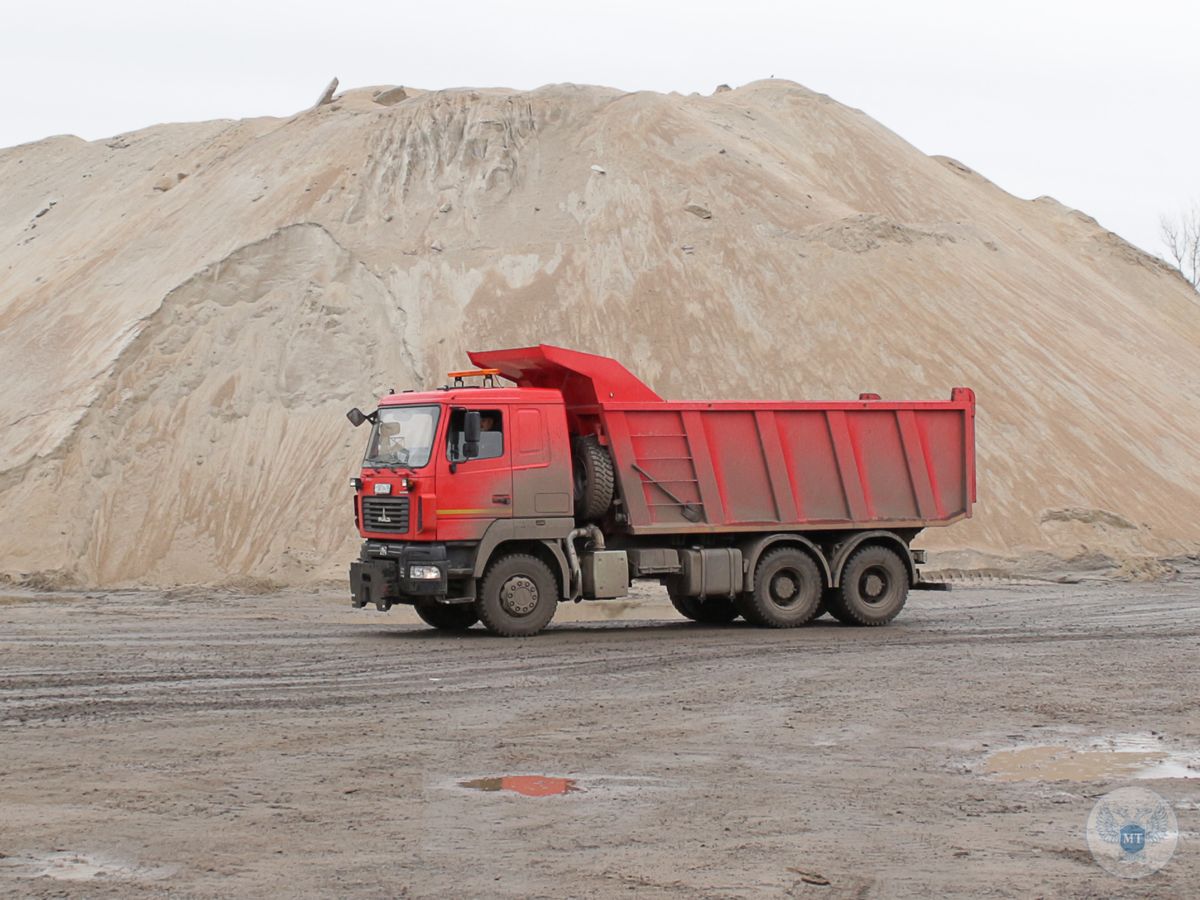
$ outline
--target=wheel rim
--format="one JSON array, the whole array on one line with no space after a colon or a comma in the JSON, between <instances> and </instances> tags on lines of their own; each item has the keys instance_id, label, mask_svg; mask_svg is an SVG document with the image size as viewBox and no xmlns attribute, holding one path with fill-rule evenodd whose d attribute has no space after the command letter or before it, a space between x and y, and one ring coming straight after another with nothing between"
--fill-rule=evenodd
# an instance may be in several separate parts
<instances>
[{"instance_id":1,"label":"wheel rim","mask_svg":"<svg viewBox=\"0 0 1200 900\"><path fill-rule=\"evenodd\" d=\"M782 569L773 575L769 581L768 592L772 604L781 609L790 609L799 603L803 593L801 589L803 582L801 574L795 569L789 567Z\"/></svg>"},{"instance_id":2,"label":"wheel rim","mask_svg":"<svg viewBox=\"0 0 1200 900\"><path fill-rule=\"evenodd\" d=\"M514 575L501 585L500 594L500 604L506 613L518 617L528 616L538 605L539 594L536 584L528 577L524 575Z\"/></svg>"},{"instance_id":3,"label":"wheel rim","mask_svg":"<svg viewBox=\"0 0 1200 900\"><path fill-rule=\"evenodd\" d=\"M885 601L890 593L891 581L888 571L881 566L869 566L862 574L859 579L859 594L865 603L872 605L876 605Z\"/></svg>"}]
</instances>

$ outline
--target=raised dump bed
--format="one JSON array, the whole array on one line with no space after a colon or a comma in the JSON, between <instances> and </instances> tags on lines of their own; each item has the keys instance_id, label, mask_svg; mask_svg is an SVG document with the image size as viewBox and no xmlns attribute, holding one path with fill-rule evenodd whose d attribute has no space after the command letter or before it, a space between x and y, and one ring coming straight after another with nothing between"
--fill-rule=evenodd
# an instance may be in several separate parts
<instances>
[{"instance_id":1,"label":"raised dump bed","mask_svg":"<svg viewBox=\"0 0 1200 900\"><path fill-rule=\"evenodd\" d=\"M794 529L920 528L948 524L968 516L975 498L974 439L975 394L967 388L954 388L949 401L892 402L867 394L852 402L665 402L614 360L543 346L532 348L471 354L472 362L496 370L522 387L555 387L562 391L574 434L595 433L611 453L626 527L635 534Z\"/></svg>"}]
</instances>

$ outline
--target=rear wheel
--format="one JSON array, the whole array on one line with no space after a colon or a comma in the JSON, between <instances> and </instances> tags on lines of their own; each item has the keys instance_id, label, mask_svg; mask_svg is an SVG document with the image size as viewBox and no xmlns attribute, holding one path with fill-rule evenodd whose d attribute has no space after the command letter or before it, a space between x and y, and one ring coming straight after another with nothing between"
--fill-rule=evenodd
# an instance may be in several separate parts
<instances>
[{"instance_id":1,"label":"rear wheel","mask_svg":"<svg viewBox=\"0 0 1200 900\"><path fill-rule=\"evenodd\" d=\"M429 625L440 630L461 632L467 630L480 619L471 604L423 604L415 607L418 616Z\"/></svg>"},{"instance_id":2,"label":"rear wheel","mask_svg":"<svg viewBox=\"0 0 1200 900\"><path fill-rule=\"evenodd\" d=\"M543 629L553 617L559 600L559 593L556 579L544 562L528 554L510 554L499 558L490 565L482 580L479 595L474 605L474 611L488 630L495 634L511 637L534 635Z\"/></svg>"},{"instance_id":3,"label":"rear wheel","mask_svg":"<svg viewBox=\"0 0 1200 900\"><path fill-rule=\"evenodd\" d=\"M796 627L807 623L817 614L823 587L820 571L813 559L802 551L789 547L783 547L764 554L756 568L753 591L738 596L737 606L746 620L760 626L780 628Z\"/></svg>"},{"instance_id":4,"label":"rear wheel","mask_svg":"<svg viewBox=\"0 0 1200 900\"><path fill-rule=\"evenodd\" d=\"M681 615L696 622L722 624L731 622L740 614L732 601L723 597L691 597L678 595L669 587L668 594L673 605Z\"/></svg>"},{"instance_id":5,"label":"rear wheel","mask_svg":"<svg viewBox=\"0 0 1200 900\"><path fill-rule=\"evenodd\" d=\"M826 588L823 595L818 614L818 618L821 614L827 613L838 621L844 624L856 624L841 610L839 597L837 588Z\"/></svg>"},{"instance_id":6,"label":"rear wheel","mask_svg":"<svg viewBox=\"0 0 1200 900\"><path fill-rule=\"evenodd\" d=\"M886 547L874 545L855 550L841 573L840 586L831 607L831 612L844 623L866 626L884 625L895 618L905 604L910 584L908 569L898 553Z\"/></svg>"}]
</instances>

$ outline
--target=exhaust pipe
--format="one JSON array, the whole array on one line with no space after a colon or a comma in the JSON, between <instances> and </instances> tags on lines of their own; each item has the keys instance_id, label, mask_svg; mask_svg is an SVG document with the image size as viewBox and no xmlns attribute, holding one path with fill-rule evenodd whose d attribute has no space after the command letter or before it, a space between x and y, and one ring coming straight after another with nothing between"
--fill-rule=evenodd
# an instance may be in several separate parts
<instances>
[{"instance_id":1,"label":"exhaust pipe","mask_svg":"<svg viewBox=\"0 0 1200 900\"><path fill-rule=\"evenodd\" d=\"M579 603L582 598L582 571L578 554L575 547L575 541L584 537L590 537L591 543L596 550L605 550L604 536L598 527L592 523L572 530L564 539L566 556L567 556L571 579L569 599Z\"/></svg>"}]
</instances>

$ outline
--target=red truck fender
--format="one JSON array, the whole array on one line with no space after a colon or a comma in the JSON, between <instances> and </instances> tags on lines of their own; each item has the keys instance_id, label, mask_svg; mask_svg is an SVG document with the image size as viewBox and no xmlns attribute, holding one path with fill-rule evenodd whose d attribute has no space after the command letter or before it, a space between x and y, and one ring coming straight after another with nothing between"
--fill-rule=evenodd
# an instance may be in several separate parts
<instances>
[{"instance_id":1,"label":"red truck fender","mask_svg":"<svg viewBox=\"0 0 1200 900\"><path fill-rule=\"evenodd\" d=\"M567 560L560 545L562 540L575 526L574 520L569 518L549 518L542 520L525 520L499 519L492 523L485 532L481 540L476 554L473 575L476 579L481 578L492 558L500 551L529 552L545 561L557 577L564 597L570 586L570 572Z\"/></svg>"}]
</instances>

